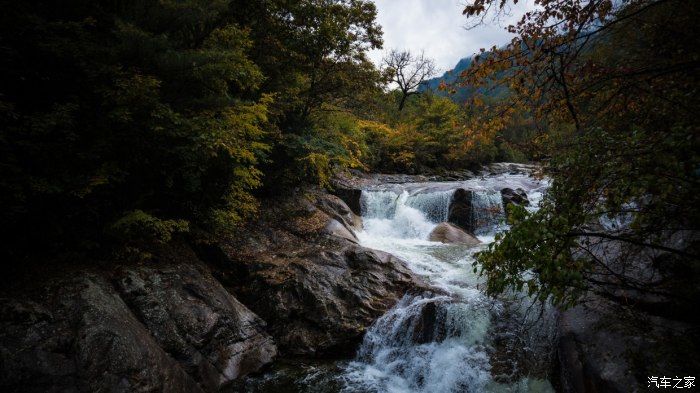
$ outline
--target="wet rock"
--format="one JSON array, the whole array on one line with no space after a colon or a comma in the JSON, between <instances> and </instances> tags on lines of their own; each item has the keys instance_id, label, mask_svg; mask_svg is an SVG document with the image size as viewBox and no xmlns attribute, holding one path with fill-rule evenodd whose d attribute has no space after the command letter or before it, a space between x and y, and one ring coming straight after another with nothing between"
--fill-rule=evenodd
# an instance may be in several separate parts
<instances>
[{"instance_id":1,"label":"wet rock","mask_svg":"<svg viewBox=\"0 0 700 393\"><path fill-rule=\"evenodd\" d=\"M354 213L352 209L340 198L334 195L326 194L325 193L319 195L316 200L316 205L327 214L344 225L350 231L362 229L362 220L360 216Z\"/></svg>"},{"instance_id":2,"label":"wet rock","mask_svg":"<svg viewBox=\"0 0 700 393\"><path fill-rule=\"evenodd\" d=\"M444 315L441 319L441 311L437 302L432 301L425 304L422 308L414 327L412 339L414 343L421 344L444 340L445 336Z\"/></svg>"},{"instance_id":3,"label":"wet rock","mask_svg":"<svg viewBox=\"0 0 700 393\"><path fill-rule=\"evenodd\" d=\"M362 190L359 188L335 188L333 192L335 196L339 197L351 210L355 215L360 216L362 212L361 211L361 200Z\"/></svg>"},{"instance_id":4,"label":"wet rock","mask_svg":"<svg viewBox=\"0 0 700 393\"><path fill-rule=\"evenodd\" d=\"M541 168L537 164L511 163L503 162L501 163L494 163L483 166L480 172L481 176L489 175L493 175L508 174L512 175L525 174L530 174L535 172Z\"/></svg>"},{"instance_id":5,"label":"wet rock","mask_svg":"<svg viewBox=\"0 0 700 393\"><path fill-rule=\"evenodd\" d=\"M367 174L355 170L345 173L341 173L332 179L332 194L342 200L351 210L355 215L359 216L362 214L361 209L361 198L362 190L368 183L372 182Z\"/></svg>"},{"instance_id":6,"label":"wet rock","mask_svg":"<svg viewBox=\"0 0 700 393\"><path fill-rule=\"evenodd\" d=\"M459 188L454 191L450 204L448 214L448 222L458 226L469 232L473 233L475 229L473 223L472 216L473 218L473 207L472 203L473 191Z\"/></svg>"},{"instance_id":7,"label":"wet rock","mask_svg":"<svg viewBox=\"0 0 700 393\"><path fill-rule=\"evenodd\" d=\"M161 347L169 354L180 362L181 366L207 391L214 391L233 380L254 371L271 362L276 354L276 347L271 338L265 331L265 322L240 303L213 278L207 269L200 265L182 265L147 266L125 269L117 282L118 289L127 303L147 328Z\"/></svg>"},{"instance_id":8,"label":"wet rock","mask_svg":"<svg viewBox=\"0 0 700 393\"><path fill-rule=\"evenodd\" d=\"M348 230L346 226L342 224L338 221L334 219L330 219L325 227L324 232L330 235L339 237L352 242L358 243L359 241L356 236L352 231Z\"/></svg>"},{"instance_id":9,"label":"wet rock","mask_svg":"<svg viewBox=\"0 0 700 393\"><path fill-rule=\"evenodd\" d=\"M501 194L503 202L503 206L507 209L507 204L514 204L520 206L529 206L530 204L526 192L521 188L514 189L508 188L504 188L501 190Z\"/></svg>"},{"instance_id":10,"label":"wet rock","mask_svg":"<svg viewBox=\"0 0 700 393\"><path fill-rule=\"evenodd\" d=\"M460 228L450 223L440 223L433 229L429 235L429 240L438 242L456 244L476 245L482 242L472 234L466 232Z\"/></svg>"},{"instance_id":11,"label":"wet rock","mask_svg":"<svg viewBox=\"0 0 700 393\"><path fill-rule=\"evenodd\" d=\"M141 265L123 266L111 272L75 270L63 276L37 282L37 288L4 298L0 303L0 387L4 391L101 391L118 392L151 391L185 392L214 391L238 377L253 371L270 362L276 351L274 343L264 330L264 323L234 298L212 277L207 268L192 257L191 264L162 261Z\"/></svg>"},{"instance_id":12,"label":"wet rock","mask_svg":"<svg viewBox=\"0 0 700 393\"><path fill-rule=\"evenodd\" d=\"M218 275L245 305L268 322L272 335L284 355L323 356L339 356L353 353L365 330L380 316L397 302L406 292L428 287L405 266L404 262L389 254L362 247L350 240L329 234L325 226L319 228L309 223L328 222L329 216L322 211L323 205L315 212L301 211L297 197L292 196L264 204L260 221L248 227L237 237L219 245L228 260L219 264ZM229 275L228 271L245 272L245 276Z\"/></svg>"},{"instance_id":13,"label":"wet rock","mask_svg":"<svg viewBox=\"0 0 700 393\"><path fill-rule=\"evenodd\" d=\"M77 277L52 281L38 299L32 300L20 298L2 300L2 318L0 334L0 354L3 366L0 382L3 391L31 392L92 391L126 392L143 391L202 392L202 388L185 372L181 365L164 351L119 296L107 280L98 275L85 273Z\"/></svg>"}]
</instances>

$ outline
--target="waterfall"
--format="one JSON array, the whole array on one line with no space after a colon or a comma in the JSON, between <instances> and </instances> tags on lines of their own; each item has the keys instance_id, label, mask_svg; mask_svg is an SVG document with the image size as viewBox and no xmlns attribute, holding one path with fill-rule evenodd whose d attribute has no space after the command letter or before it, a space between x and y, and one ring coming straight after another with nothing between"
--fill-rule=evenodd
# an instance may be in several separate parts
<instances>
[{"instance_id":1,"label":"waterfall","mask_svg":"<svg viewBox=\"0 0 700 393\"><path fill-rule=\"evenodd\" d=\"M244 390L248 392L333 393L554 393L547 378L554 341L556 314L549 308L539 314L539 303L524 292L514 291L494 299L483 294L485 279L473 272L474 254L493 241L495 233L506 230L500 190L505 187L525 190L531 203L528 209L535 212L549 182L522 175L502 174L454 182L386 184L362 191L360 201L363 226L356 234L362 246L387 252L404 261L406 267L423 280L426 285L410 290L367 329L354 359L320 363L294 362L261 377L258 390ZM429 241L428 234L440 223L448 220L451 204L462 225L473 225L483 245L447 244Z\"/></svg>"},{"instance_id":2,"label":"waterfall","mask_svg":"<svg viewBox=\"0 0 700 393\"><path fill-rule=\"evenodd\" d=\"M454 190L430 192L416 192L410 193L404 190L400 192L389 190L364 190L361 195L360 203L363 217L372 218L391 218L395 213L398 206L409 206L421 212L431 221L435 223L443 222L447 220L448 212L450 203Z\"/></svg>"},{"instance_id":3,"label":"waterfall","mask_svg":"<svg viewBox=\"0 0 700 393\"><path fill-rule=\"evenodd\" d=\"M399 196L395 191L378 190L376 191L362 191L360 201L362 217L372 219L386 219L390 218L394 215L398 198Z\"/></svg>"},{"instance_id":4,"label":"waterfall","mask_svg":"<svg viewBox=\"0 0 700 393\"><path fill-rule=\"evenodd\" d=\"M345 391L381 391L385 388L390 392L483 392L490 379L490 368L489 359L482 347L485 341L487 326L469 303L453 303L449 297L428 295L424 296L406 296L389 312L379 319L366 335L358 356L358 361L349 365L348 378L359 382ZM373 364L368 369L365 364ZM391 386L385 386L388 380Z\"/></svg>"},{"instance_id":5,"label":"waterfall","mask_svg":"<svg viewBox=\"0 0 700 393\"><path fill-rule=\"evenodd\" d=\"M398 192L387 190L367 190L362 192L360 201L366 232L371 233L376 236L404 239L426 239L436 224L447 220L450 201L453 190L433 192L419 192L409 193L406 189Z\"/></svg>"},{"instance_id":6,"label":"waterfall","mask_svg":"<svg viewBox=\"0 0 700 393\"><path fill-rule=\"evenodd\" d=\"M475 234L480 235L492 234L503 226L505 219L505 214L501 194L497 191L491 190L489 191L476 191L472 192L472 215L471 219Z\"/></svg>"},{"instance_id":7,"label":"waterfall","mask_svg":"<svg viewBox=\"0 0 700 393\"><path fill-rule=\"evenodd\" d=\"M369 231L376 230L382 235L397 238L414 238L425 239L436 224L448 221L449 211L454 189L438 191L431 191L419 190L411 192L399 189L400 190L363 190L360 200L363 218L369 220ZM493 190L471 191L471 202L472 206L470 219L476 235L493 235L496 231L504 229L505 213L500 192Z\"/></svg>"},{"instance_id":8,"label":"waterfall","mask_svg":"<svg viewBox=\"0 0 700 393\"><path fill-rule=\"evenodd\" d=\"M466 185L458 183L448 184L418 184L393 185L386 189L363 190L361 197L361 205L364 229L356 234L362 245L391 253L405 261L408 267L432 286L436 292L407 295L369 328L354 360L346 365L342 376L345 393L376 392L408 393L509 392L554 392L547 380L528 378L529 371L516 359L510 359L512 353L521 353L536 347L542 352L530 356L547 359L548 336L537 346L513 332L527 313L522 293L500 300L489 298L479 288L484 279L472 272L474 253L480 249L458 244L450 245L427 241L428 235L438 223L447 221L454 191ZM487 187L471 187L470 220L474 226L476 234L487 240L496 232L504 229L504 211L499 188L487 182ZM522 177L513 177L514 185L507 176L501 176L498 185L512 187L524 184ZM500 376L498 382L494 378L494 367Z\"/></svg>"},{"instance_id":9,"label":"waterfall","mask_svg":"<svg viewBox=\"0 0 700 393\"><path fill-rule=\"evenodd\" d=\"M448 191L426 192L419 192L409 196L407 200L407 205L412 207L422 212L431 222L438 223L447 221L450 204L454 190L446 190Z\"/></svg>"}]
</instances>

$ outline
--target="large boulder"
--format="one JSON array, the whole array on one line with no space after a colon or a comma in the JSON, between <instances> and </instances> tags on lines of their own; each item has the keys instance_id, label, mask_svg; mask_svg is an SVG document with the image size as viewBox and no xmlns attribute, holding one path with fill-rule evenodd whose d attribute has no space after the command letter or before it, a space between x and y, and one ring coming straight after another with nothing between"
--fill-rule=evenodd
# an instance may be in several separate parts
<instances>
[{"instance_id":1,"label":"large boulder","mask_svg":"<svg viewBox=\"0 0 700 393\"><path fill-rule=\"evenodd\" d=\"M203 390L177 361L164 351L147 329L131 311L109 282L103 276L84 273L71 278L57 280L46 286L46 292L36 299L27 299L22 296L2 299L2 319L0 331L0 355L2 359L2 372L0 382L3 391L30 392L91 391L125 392L146 391L198 392Z\"/></svg>"},{"instance_id":2,"label":"large boulder","mask_svg":"<svg viewBox=\"0 0 700 393\"><path fill-rule=\"evenodd\" d=\"M700 371L700 359L696 356L700 351L700 337L697 333L700 322L696 313L699 296L697 287L698 271L692 267L696 262L671 253L661 252L652 253L647 249L607 239L581 237L577 240L597 262L593 270L583 273L591 279L590 290L582 296L580 304L561 313L558 326L559 334L558 353L562 390L566 392L628 392L647 391L648 377L676 377L693 376ZM675 244L668 242L687 239L690 234L678 232L658 244Z\"/></svg>"},{"instance_id":3,"label":"large boulder","mask_svg":"<svg viewBox=\"0 0 700 393\"><path fill-rule=\"evenodd\" d=\"M124 266L110 272L77 270L45 280L38 280L33 288L22 287L21 292L5 292L0 307L0 388L7 392L98 391L120 392L149 391L188 392L215 391L235 378L256 370L271 360L276 349L261 320L229 294L196 259L190 264L155 262L151 265Z\"/></svg>"},{"instance_id":4,"label":"large boulder","mask_svg":"<svg viewBox=\"0 0 700 393\"><path fill-rule=\"evenodd\" d=\"M473 233L475 229L473 219L473 207L472 203L473 197L473 191L467 190L462 188L458 188L453 193L448 212L448 222L456 225L469 232Z\"/></svg>"},{"instance_id":5,"label":"large boulder","mask_svg":"<svg viewBox=\"0 0 700 393\"><path fill-rule=\"evenodd\" d=\"M316 197L315 205L317 206L323 211L334 219L341 223L351 231L362 229L362 220L360 216L354 213L352 209L340 198L334 195L326 194L321 194Z\"/></svg>"},{"instance_id":6,"label":"large boulder","mask_svg":"<svg viewBox=\"0 0 700 393\"><path fill-rule=\"evenodd\" d=\"M126 269L115 283L122 297L165 351L180 362L181 366L207 391L214 391L233 380L254 371L271 362L276 354L276 347L271 338L265 331L265 322L249 310L222 287L211 275L205 267L195 264L165 265L149 265Z\"/></svg>"},{"instance_id":7,"label":"large boulder","mask_svg":"<svg viewBox=\"0 0 700 393\"><path fill-rule=\"evenodd\" d=\"M334 219L330 219L324 228L324 232L330 235L345 239L352 242L356 243L360 242L354 232L350 230L344 225L340 222Z\"/></svg>"},{"instance_id":8,"label":"large boulder","mask_svg":"<svg viewBox=\"0 0 700 393\"><path fill-rule=\"evenodd\" d=\"M625 353L631 343L625 341L628 335L617 329L611 329L601 324L601 309L593 310L583 305L565 311L561 315L559 325L559 336L558 355L562 387L565 392L580 393L600 391L613 392L635 391L637 386L635 377L629 371L633 365L629 363Z\"/></svg>"},{"instance_id":9,"label":"large boulder","mask_svg":"<svg viewBox=\"0 0 700 393\"><path fill-rule=\"evenodd\" d=\"M628 304L622 304L590 294L584 303L561 313L559 324L558 356L562 391L569 393L604 392L636 392L646 391L649 376L674 377L694 376L698 371L698 341L695 332L698 326L630 309Z\"/></svg>"},{"instance_id":10,"label":"large boulder","mask_svg":"<svg viewBox=\"0 0 700 393\"><path fill-rule=\"evenodd\" d=\"M413 329L411 337L413 342L419 344L423 344L442 341L446 338L447 330L447 326L445 326L446 316L445 303L436 300L424 303L422 307L416 322L410 325Z\"/></svg>"},{"instance_id":11,"label":"large boulder","mask_svg":"<svg viewBox=\"0 0 700 393\"><path fill-rule=\"evenodd\" d=\"M397 302L406 292L427 287L399 259L389 254L365 248L348 239L327 233L326 224L330 218L321 208L312 209L299 202L300 195L263 202L260 220L248 227L236 237L205 252L210 260L216 260L220 277L244 304L267 321L277 344L284 355L323 356L350 355L361 340L364 332L374 321ZM319 198L310 198L318 204Z\"/></svg>"},{"instance_id":12,"label":"large boulder","mask_svg":"<svg viewBox=\"0 0 700 393\"><path fill-rule=\"evenodd\" d=\"M438 242L456 244L476 245L482 242L472 234L466 232L460 228L450 223L445 222L439 224L433 229L429 235L429 240Z\"/></svg>"},{"instance_id":13,"label":"large boulder","mask_svg":"<svg viewBox=\"0 0 700 393\"><path fill-rule=\"evenodd\" d=\"M332 194L343 201L355 215L359 216L362 214L361 209L361 197L363 188L370 180L367 175L359 171L349 171L351 172L339 173L332 180Z\"/></svg>"},{"instance_id":14,"label":"large boulder","mask_svg":"<svg viewBox=\"0 0 700 393\"><path fill-rule=\"evenodd\" d=\"M346 240L329 238L324 245L296 242L297 250L274 249L251 255L241 255L239 251L229 248L227 252L231 265L245 264L245 268L233 268L237 271L246 271L246 275L229 282L233 290L242 301L270 324L272 334L285 355L324 356L335 356L352 353L367 328L408 291L426 288L405 266L403 262L389 254L364 248Z\"/></svg>"}]
</instances>

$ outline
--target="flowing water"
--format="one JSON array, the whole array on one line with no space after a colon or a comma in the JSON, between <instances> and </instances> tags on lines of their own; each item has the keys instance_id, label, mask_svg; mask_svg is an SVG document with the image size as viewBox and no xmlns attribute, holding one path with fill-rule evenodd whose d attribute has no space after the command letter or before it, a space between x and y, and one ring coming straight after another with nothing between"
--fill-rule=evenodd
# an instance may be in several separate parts
<instances>
[{"instance_id":1,"label":"flowing water","mask_svg":"<svg viewBox=\"0 0 700 393\"><path fill-rule=\"evenodd\" d=\"M546 378L549 364L553 334L552 314L544 307L533 313L533 302L522 294L513 293L498 299L488 298L483 292L484 281L473 271L474 254L492 242L496 232L506 230L500 190L505 187L525 189L534 210L547 184L524 175L510 175L506 174L461 182L390 185L363 191L361 200L364 229L356 234L363 246L389 252L403 259L411 270L421 276L433 287L433 291L405 295L403 299L370 327L354 360L329 364L309 364L285 382L296 387L287 391L309 392L380 393L517 392L554 392ZM446 221L452 196L457 187L472 190L473 222L478 224L474 231L485 244L475 247L437 243L426 239L437 223Z\"/></svg>"}]
</instances>

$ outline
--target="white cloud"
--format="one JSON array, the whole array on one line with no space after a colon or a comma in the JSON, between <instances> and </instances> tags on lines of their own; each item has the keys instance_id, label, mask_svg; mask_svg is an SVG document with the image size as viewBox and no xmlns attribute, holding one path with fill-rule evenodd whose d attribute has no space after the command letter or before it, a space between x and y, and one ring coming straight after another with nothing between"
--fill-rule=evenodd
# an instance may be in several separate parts
<instances>
[{"instance_id":1,"label":"white cloud","mask_svg":"<svg viewBox=\"0 0 700 393\"><path fill-rule=\"evenodd\" d=\"M440 72L452 69L461 58L470 56L482 48L488 48L494 45L502 45L509 41L512 36L504 30L505 24L492 23L487 26L482 26L466 31L467 18L461 14L466 0L374 0L378 10L378 22L382 25L384 33L384 49L370 52L370 57L378 66L385 52L391 49L406 49L416 52L424 51L427 56L435 60ZM521 1L512 11L506 21L519 18L526 9L532 8L531 1Z\"/></svg>"}]
</instances>

